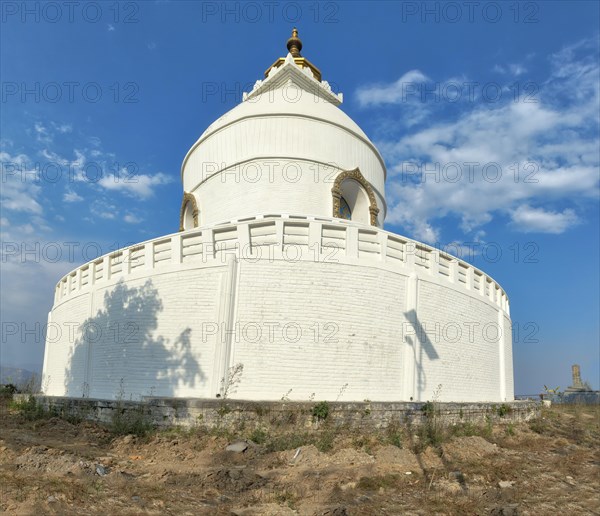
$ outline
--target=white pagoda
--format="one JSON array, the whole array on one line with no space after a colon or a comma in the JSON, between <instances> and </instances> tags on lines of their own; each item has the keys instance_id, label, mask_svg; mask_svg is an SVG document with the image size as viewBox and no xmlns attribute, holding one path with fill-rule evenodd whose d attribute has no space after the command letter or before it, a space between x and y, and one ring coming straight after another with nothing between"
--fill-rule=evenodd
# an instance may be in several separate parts
<instances>
[{"instance_id":1,"label":"white pagoda","mask_svg":"<svg viewBox=\"0 0 600 516\"><path fill-rule=\"evenodd\" d=\"M238 105L210 125L185 156L180 173L184 189L179 231L113 252L75 269L58 282L48 324L63 331L48 332L43 369L43 392L53 396L138 399L145 396L200 398L226 397L252 400L427 401L435 394L440 401L504 401L513 399L512 339L508 297L496 281L471 265L420 242L384 230L386 168L380 153L359 126L339 108L343 95L334 93L317 67L301 55L302 44L295 29L287 43L288 55L277 60Z\"/></svg>"}]
</instances>

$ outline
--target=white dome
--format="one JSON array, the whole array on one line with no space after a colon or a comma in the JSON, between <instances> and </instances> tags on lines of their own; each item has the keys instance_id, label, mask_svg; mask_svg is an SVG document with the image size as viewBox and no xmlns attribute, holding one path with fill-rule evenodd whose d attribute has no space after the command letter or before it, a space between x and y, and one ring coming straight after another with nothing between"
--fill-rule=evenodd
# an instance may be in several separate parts
<instances>
[{"instance_id":1,"label":"white dome","mask_svg":"<svg viewBox=\"0 0 600 516\"><path fill-rule=\"evenodd\" d=\"M252 117L295 116L320 120L337 125L370 142L367 136L359 126L344 112L332 103L315 95L311 92L299 88L293 83L274 90L270 90L239 104L212 123L204 132L198 140L197 144L222 128L239 120Z\"/></svg>"},{"instance_id":2,"label":"white dome","mask_svg":"<svg viewBox=\"0 0 600 516\"><path fill-rule=\"evenodd\" d=\"M386 172L383 160L377 149L356 123L337 106L342 102L342 95L333 93L328 83L315 78L312 68L300 66L289 53L277 66L270 69L265 80L257 81L251 92L244 95L244 101L212 123L188 152L182 164L182 179L184 191L196 199L200 225L266 213L293 213L301 215L330 216L334 208L332 194L333 180L342 173L358 169L372 197L368 204L363 197L365 207L358 221L370 221L369 205L378 212L377 225L383 225L386 209L384 186Z\"/></svg>"}]
</instances>

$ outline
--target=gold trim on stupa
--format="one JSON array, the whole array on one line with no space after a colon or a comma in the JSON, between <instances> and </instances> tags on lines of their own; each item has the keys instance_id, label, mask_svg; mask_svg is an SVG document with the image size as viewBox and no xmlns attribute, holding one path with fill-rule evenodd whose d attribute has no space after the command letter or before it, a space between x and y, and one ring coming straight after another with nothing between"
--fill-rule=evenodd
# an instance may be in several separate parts
<instances>
[{"instance_id":1,"label":"gold trim on stupa","mask_svg":"<svg viewBox=\"0 0 600 516\"><path fill-rule=\"evenodd\" d=\"M291 37L288 40L286 45L289 53L293 56L296 65L302 68L310 68L314 78L320 82L321 80L321 74L320 70L305 58L301 56L300 52L302 49L302 42L298 36L298 29L293 28ZM285 61L285 57L281 57L265 71L265 79L272 69L281 66Z\"/></svg>"}]
</instances>

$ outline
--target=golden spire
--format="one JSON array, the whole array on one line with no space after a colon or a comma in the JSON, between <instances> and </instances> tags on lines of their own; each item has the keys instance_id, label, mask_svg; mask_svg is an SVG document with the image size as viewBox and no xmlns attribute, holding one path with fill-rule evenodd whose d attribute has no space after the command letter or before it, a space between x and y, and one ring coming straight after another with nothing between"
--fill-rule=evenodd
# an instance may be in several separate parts
<instances>
[{"instance_id":1,"label":"golden spire","mask_svg":"<svg viewBox=\"0 0 600 516\"><path fill-rule=\"evenodd\" d=\"M302 42L298 36L298 30L294 27L292 30L292 35L288 40L286 45L289 53L294 59L296 65L302 68L309 68L313 76L317 81L321 81L321 71L305 58L301 56L300 52L302 49ZM264 76L267 77L273 68L277 68L285 63L286 58L280 58L267 69Z\"/></svg>"},{"instance_id":2,"label":"golden spire","mask_svg":"<svg viewBox=\"0 0 600 516\"><path fill-rule=\"evenodd\" d=\"M292 31L292 36L288 39L287 44L287 48L289 52L294 57L301 57L300 52L302 48L302 43L298 36L298 30L294 27Z\"/></svg>"}]
</instances>

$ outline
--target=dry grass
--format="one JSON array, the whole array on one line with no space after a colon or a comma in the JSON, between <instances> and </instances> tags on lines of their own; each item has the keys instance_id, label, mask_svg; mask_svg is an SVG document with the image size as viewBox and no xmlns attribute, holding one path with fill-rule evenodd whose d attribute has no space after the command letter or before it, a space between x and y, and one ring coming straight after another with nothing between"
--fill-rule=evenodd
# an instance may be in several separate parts
<instances>
[{"instance_id":1,"label":"dry grass","mask_svg":"<svg viewBox=\"0 0 600 516\"><path fill-rule=\"evenodd\" d=\"M393 427L379 433L362 433L345 429L334 430L325 423L317 433L301 431L293 424L279 421L273 426L235 434L230 432L174 429L142 436L118 436L105 428L89 423L66 422L55 417L38 419L2 404L3 424L0 429L0 512L19 514L225 514L253 506L255 514L357 514L486 514L516 505L520 514L598 514L599 501L597 491L600 456L600 407L557 405L543 411L538 419L529 422L495 427L463 425L452 428L417 428ZM223 451L232 438L251 438L257 443L241 455ZM106 466L108 474L100 477L95 470L97 463ZM513 481L512 487L499 488L499 481ZM302 449L294 460L296 448Z\"/></svg>"}]
</instances>

